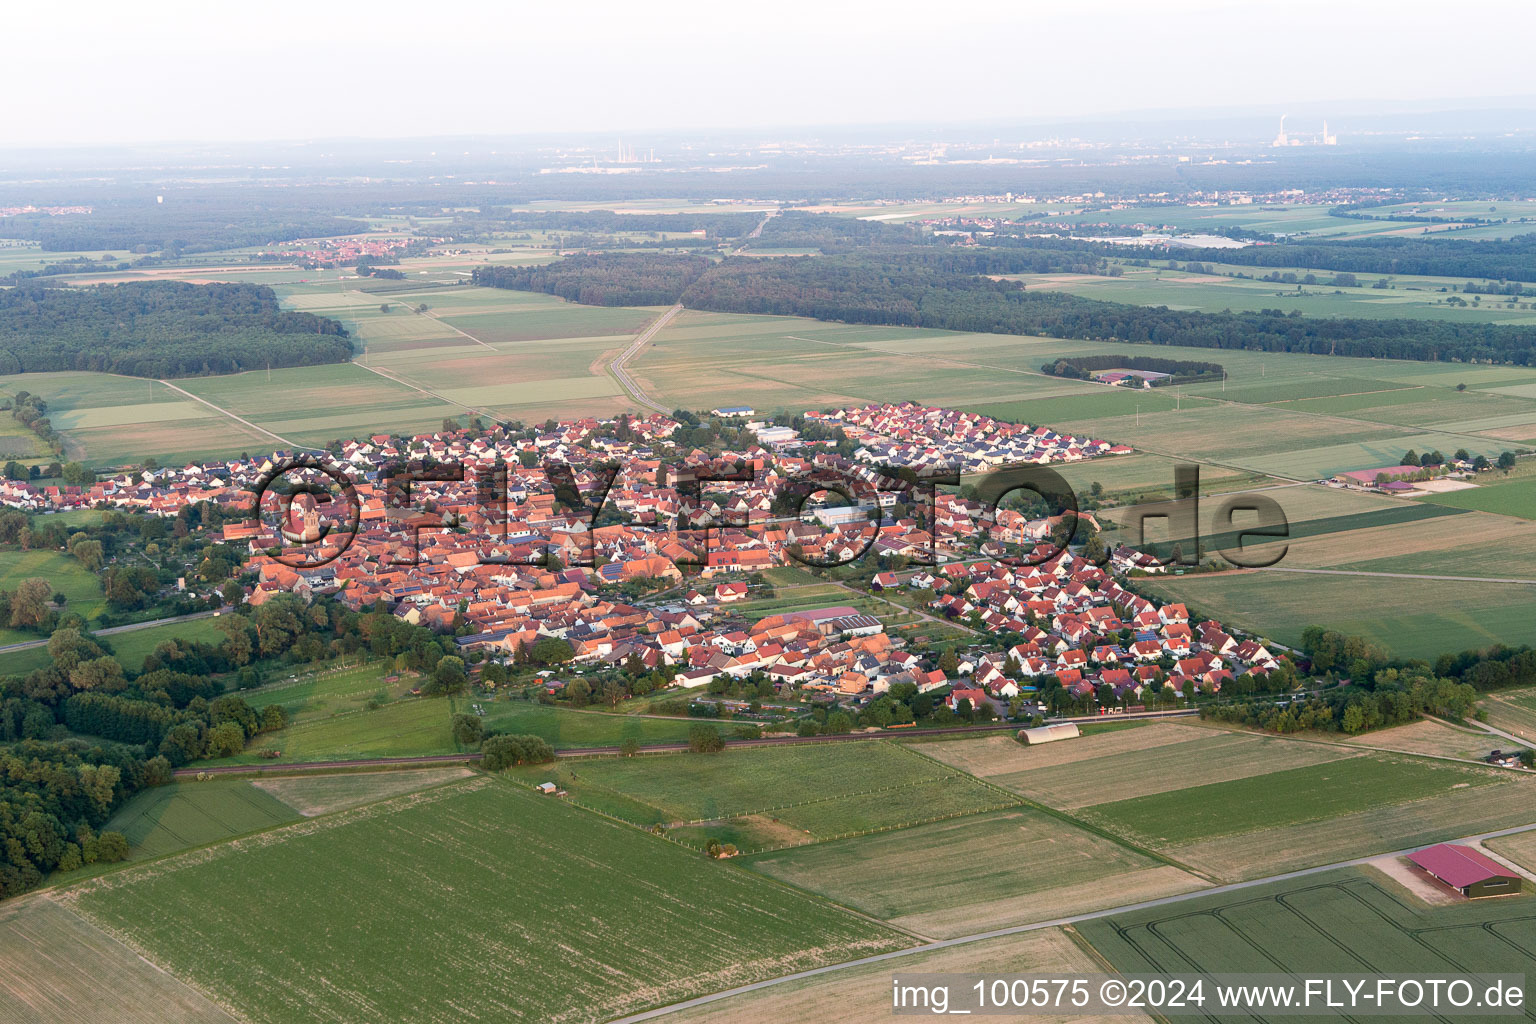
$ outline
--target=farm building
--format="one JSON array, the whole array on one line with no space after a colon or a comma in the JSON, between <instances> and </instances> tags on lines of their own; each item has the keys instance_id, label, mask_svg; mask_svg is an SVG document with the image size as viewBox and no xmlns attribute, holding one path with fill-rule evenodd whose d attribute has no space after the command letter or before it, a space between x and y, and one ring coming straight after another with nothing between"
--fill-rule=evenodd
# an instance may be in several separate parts
<instances>
[{"instance_id":1,"label":"farm building","mask_svg":"<svg viewBox=\"0 0 1536 1024\"><path fill-rule=\"evenodd\" d=\"M1060 723L1023 729L1018 732L1018 738L1028 745L1034 745L1061 740L1080 737L1080 732L1076 724L1070 723Z\"/></svg>"},{"instance_id":2,"label":"farm building","mask_svg":"<svg viewBox=\"0 0 1536 1024\"><path fill-rule=\"evenodd\" d=\"M1522 889L1522 879L1514 872L1481 853L1468 847L1451 844L1438 844L1409 855L1409 860L1438 880L1470 898L1476 898L1517 894Z\"/></svg>"}]
</instances>

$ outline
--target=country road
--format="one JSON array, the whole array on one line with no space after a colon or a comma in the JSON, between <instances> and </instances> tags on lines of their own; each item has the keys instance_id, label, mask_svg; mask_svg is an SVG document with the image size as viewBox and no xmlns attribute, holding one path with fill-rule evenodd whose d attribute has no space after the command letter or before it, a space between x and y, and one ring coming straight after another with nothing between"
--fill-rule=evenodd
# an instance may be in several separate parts
<instances>
[{"instance_id":1,"label":"country road","mask_svg":"<svg viewBox=\"0 0 1536 1024\"><path fill-rule=\"evenodd\" d=\"M1316 875L1343 868L1361 866L1382 858L1404 856L1426 847L1416 846L1259 878L1081 914L925 943L892 952L798 972L700 997L614 1020L609 1024L637 1024L676 1012L786 983L948 948L1018 934L1066 926L1126 913L1183 903L1188 901ZM1479 843L1490 839L1536 831L1534 823L1466 837L1463 842Z\"/></svg>"},{"instance_id":2,"label":"country road","mask_svg":"<svg viewBox=\"0 0 1536 1024\"><path fill-rule=\"evenodd\" d=\"M195 767L179 769L172 773L177 776L195 776L201 773L216 774L250 774L320 770L326 769L478 762L482 755L476 751L457 754L428 755L314 762L293 762ZM963 736L976 733L1016 730L1022 727L1016 722L954 728L905 729L805 737L794 736L727 740L730 747L764 746L866 740L876 737L906 738L917 736ZM1049 719L1051 724L1188 717L1199 713L1195 708L1115 715L1081 716ZM618 746L561 749L555 752L557 759L620 754ZM643 745L640 753L662 753L689 750L688 742Z\"/></svg>"},{"instance_id":3,"label":"country road","mask_svg":"<svg viewBox=\"0 0 1536 1024\"><path fill-rule=\"evenodd\" d=\"M648 397L628 372L627 364L658 332L674 319L684 308L680 302L670 308L640 332L629 345L609 364L608 369L635 402L664 415L671 411Z\"/></svg>"},{"instance_id":4,"label":"country road","mask_svg":"<svg viewBox=\"0 0 1536 1024\"><path fill-rule=\"evenodd\" d=\"M208 610L189 614L115 626L92 631L92 636L107 636L175 623L207 618L215 615L216 611ZM46 645L47 639L34 640L0 646L0 654L30 649Z\"/></svg>"}]
</instances>

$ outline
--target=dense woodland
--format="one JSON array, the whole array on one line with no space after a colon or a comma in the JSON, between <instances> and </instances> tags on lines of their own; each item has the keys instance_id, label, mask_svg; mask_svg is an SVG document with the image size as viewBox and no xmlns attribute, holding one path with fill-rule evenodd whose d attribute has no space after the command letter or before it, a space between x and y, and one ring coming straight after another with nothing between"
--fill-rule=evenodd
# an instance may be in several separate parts
<instances>
[{"instance_id":1,"label":"dense woodland","mask_svg":"<svg viewBox=\"0 0 1536 1024\"><path fill-rule=\"evenodd\" d=\"M258 246L304 238L316 238L363 233L368 228L364 222L310 211L270 211L243 206L204 205L186 202L156 203L147 198L137 202L110 203L86 213L56 215L24 212L3 219L3 237L35 241L47 252L120 250L124 253L195 253Z\"/></svg>"},{"instance_id":2,"label":"dense woodland","mask_svg":"<svg viewBox=\"0 0 1536 1024\"><path fill-rule=\"evenodd\" d=\"M575 256L544 266L485 266L474 269L472 280L476 285L542 292L585 304L605 306L638 305L672 305L712 264L701 256L616 253L612 254Z\"/></svg>"},{"instance_id":3,"label":"dense woodland","mask_svg":"<svg viewBox=\"0 0 1536 1024\"><path fill-rule=\"evenodd\" d=\"M1201 716L1281 732L1315 729L1353 733L1410 722L1426 714L1455 719L1469 717L1481 692L1536 682L1536 648L1503 646L1443 654L1433 662L1392 659L1384 649L1366 639L1315 626L1304 629L1301 645L1315 673L1339 675L1346 684L1292 704L1258 701L1204 706Z\"/></svg>"},{"instance_id":4,"label":"dense woodland","mask_svg":"<svg viewBox=\"0 0 1536 1024\"><path fill-rule=\"evenodd\" d=\"M1168 258L1270 268L1318 269L1357 273L1417 275L1536 282L1536 232L1505 239L1467 240L1434 235L1255 245L1237 249L1139 246L1054 239L1046 240L1051 248L1081 248L1101 255L1134 258ZM1024 244L1039 244L1032 238Z\"/></svg>"},{"instance_id":5,"label":"dense woodland","mask_svg":"<svg viewBox=\"0 0 1536 1024\"><path fill-rule=\"evenodd\" d=\"M603 210L581 211L520 211L492 207L480 212L468 211L457 214L454 220L454 232L482 233L530 230L608 234L640 232L685 233L702 230L709 239L732 238L747 235L762 218L758 213L705 212L644 214L638 213L619 213Z\"/></svg>"},{"instance_id":6,"label":"dense woodland","mask_svg":"<svg viewBox=\"0 0 1536 1024\"><path fill-rule=\"evenodd\" d=\"M1536 362L1536 329L1520 326L1341 317L1309 318L1279 310L1209 313L1111 303L1047 290L1026 290L1020 282L982 277L998 254L967 250L934 252L873 250L855 255L729 260L713 265L699 257L641 254L583 256L540 267L493 269L477 272L475 283L548 292L583 302L665 304L680 300L692 308L721 312L802 316L847 323L880 324L1126 343L1439 361L1488 361L1529 365Z\"/></svg>"},{"instance_id":7,"label":"dense woodland","mask_svg":"<svg viewBox=\"0 0 1536 1024\"><path fill-rule=\"evenodd\" d=\"M32 285L0 290L0 373L88 370L158 378L230 373L254 368L312 365L345 361L353 354L345 329L335 320L308 313L283 311L270 287L247 284L195 284L159 280L88 288L44 288Z\"/></svg>"},{"instance_id":8,"label":"dense woodland","mask_svg":"<svg viewBox=\"0 0 1536 1024\"><path fill-rule=\"evenodd\" d=\"M1225 376L1225 368L1217 363L1163 359L1155 357L1110 354L1102 356L1083 356L1057 360L1041 367L1042 372L1055 376L1077 379L1090 379L1093 373L1118 368L1168 374L1168 378L1153 382L1152 386L1219 380Z\"/></svg>"}]
</instances>

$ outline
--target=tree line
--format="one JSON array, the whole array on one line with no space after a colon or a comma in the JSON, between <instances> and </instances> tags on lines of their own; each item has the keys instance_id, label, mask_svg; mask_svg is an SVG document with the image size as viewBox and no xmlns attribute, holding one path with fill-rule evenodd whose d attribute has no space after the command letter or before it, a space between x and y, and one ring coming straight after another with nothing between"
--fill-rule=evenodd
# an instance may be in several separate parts
<instances>
[{"instance_id":1,"label":"tree line","mask_svg":"<svg viewBox=\"0 0 1536 1024\"><path fill-rule=\"evenodd\" d=\"M1331 241L1287 242L1232 248L1197 248L1081 242L1071 244L1103 255L1153 259L1166 257L1173 251L1182 259L1267 268L1302 268L1361 273L1451 277L1536 282L1536 231L1504 239L1470 240L1431 235L1419 237L1389 237ZM1063 240L1054 240L1048 244L1059 247Z\"/></svg>"},{"instance_id":2,"label":"tree line","mask_svg":"<svg viewBox=\"0 0 1536 1024\"><path fill-rule=\"evenodd\" d=\"M5 219L6 236L36 241L45 252L116 250L139 254L162 251L172 255L262 246L305 238L321 238L365 233L369 228L361 221L313 212L252 210L248 204L208 206L175 201L166 204L110 203L86 213L55 216L40 212L14 215Z\"/></svg>"},{"instance_id":3,"label":"tree line","mask_svg":"<svg viewBox=\"0 0 1536 1024\"><path fill-rule=\"evenodd\" d=\"M175 377L229 373L269 366L300 366L346 361L353 354L346 330L336 320L307 313L282 310L271 288L250 284L192 284L167 280L70 289L29 285L0 290L0 373L84 370L150 377Z\"/></svg>"},{"instance_id":4,"label":"tree line","mask_svg":"<svg viewBox=\"0 0 1536 1024\"><path fill-rule=\"evenodd\" d=\"M1199 382L1225 378L1225 369L1221 364L1196 361L1184 361L1142 356L1112 355L1099 356L1078 356L1061 359L1042 365L1041 371L1049 375L1077 379L1090 379L1093 373L1118 368L1168 374L1167 378L1152 382L1153 386Z\"/></svg>"},{"instance_id":5,"label":"tree line","mask_svg":"<svg viewBox=\"0 0 1536 1024\"><path fill-rule=\"evenodd\" d=\"M712 265L701 257L654 254L617 254L574 257L539 268L485 268L476 272L475 284L548 292L589 304L669 304L679 300L692 308L719 312L801 316L837 322L921 327L968 332L1035 335L1077 340L1434 361L1536 363L1536 328L1513 325L1475 324L1383 318L1306 317L1277 310L1213 313L1112 303L1053 291L1027 291L1020 282L990 278L972 268L993 256L911 251L867 251L854 255L728 260Z\"/></svg>"},{"instance_id":6,"label":"tree line","mask_svg":"<svg viewBox=\"0 0 1536 1024\"><path fill-rule=\"evenodd\" d=\"M635 253L570 256L556 263L540 266L485 266L474 269L472 280L475 285L548 293L578 303L602 306L640 305L671 305L711 266L711 262L702 256Z\"/></svg>"}]
</instances>

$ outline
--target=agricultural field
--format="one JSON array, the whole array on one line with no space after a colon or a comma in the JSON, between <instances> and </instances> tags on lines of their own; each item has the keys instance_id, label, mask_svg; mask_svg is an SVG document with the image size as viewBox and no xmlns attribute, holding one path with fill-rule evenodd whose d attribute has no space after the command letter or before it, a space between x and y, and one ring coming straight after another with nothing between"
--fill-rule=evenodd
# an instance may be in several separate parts
<instances>
[{"instance_id":1,"label":"agricultural field","mask_svg":"<svg viewBox=\"0 0 1536 1024\"><path fill-rule=\"evenodd\" d=\"M1190 891L1206 884L1202 879L1039 810L1017 806L1007 810L758 855L744 861L748 867L916 933L941 938L1044 920Z\"/></svg>"},{"instance_id":2,"label":"agricultural field","mask_svg":"<svg viewBox=\"0 0 1536 1024\"><path fill-rule=\"evenodd\" d=\"M20 389L38 394L48 402L50 420L65 440L67 457L99 466L138 465L151 456L166 464L202 457L272 449L274 442L268 435L240 424L163 383L152 380L81 371L16 374L0 378L0 390L10 394Z\"/></svg>"},{"instance_id":3,"label":"agricultural field","mask_svg":"<svg viewBox=\"0 0 1536 1024\"><path fill-rule=\"evenodd\" d=\"M801 979L731 996L670 1015L677 1024L759 1024L763 1022L827 1020L829 1006L835 1006L837 1024L886 1024L891 1018L891 978L913 973L984 973L1008 975L1026 972L1070 976L1101 970L1101 965L1062 929L1051 928L917 953L815 977ZM1027 1020L1042 1024L1143 1024L1151 1019L1133 1012L1112 1016L1075 1014L1070 1016L1032 1015Z\"/></svg>"},{"instance_id":4,"label":"agricultural field","mask_svg":"<svg viewBox=\"0 0 1536 1024\"><path fill-rule=\"evenodd\" d=\"M1494 775L1438 762L1420 762L1378 755L1363 755L1336 762L1262 772L1233 780L1213 782L1120 799L1080 809L1085 818L1160 847L1238 833L1307 823L1360 811L1379 804L1405 803L1451 790L1492 784Z\"/></svg>"},{"instance_id":5,"label":"agricultural field","mask_svg":"<svg viewBox=\"0 0 1536 1024\"><path fill-rule=\"evenodd\" d=\"M735 843L744 853L878 831L1010 806L1018 802L1007 794L898 745L884 741L848 742L729 750L719 755L673 754L598 759L519 769L518 776L529 785L551 779L569 791L574 802L641 826L665 824L677 841L702 846L711 839Z\"/></svg>"},{"instance_id":6,"label":"agricultural field","mask_svg":"<svg viewBox=\"0 0 1536 1024\"><path fill-rule=\"evenodd\" d=\"M1506 690L1485 694L1478 707L1487 714L1487 720L1490 725L1523 738L1536 745L1536 688L1527 687Z\"/></svg>"},{"instance_id":7,"label":"agricultural field","mask_svg":"<svg viewBox=\"0 0 1536 1024\"><path fill-rule=\"evenodd\" d=\"M1086 922L1078 927L1084 939L1118 971L1128 973L1253 971L1258 963L1275 972L1418 972L1426 977L1442 972L1524 973L1536 938L1536 913L1528 899L1486 900L1429 908L1397 884L1358 868L1343 870Z\"/></svg>"},{"instance_id":8,"label":"agricultural field","mask_svg":"<svg viewBox=\"0 0 1536 1024\"><path fill-rule=\"evenodd\" d=\"M421 769L298 775L260 778L250 785L274 797L303 817L312 817L344 810L468 777L472 774L468 768L445 767Z\"/></svg>"},{"instance_id":9,"label":"agricultural field","mask_svg":"<svg viewBox=\"0 0 1536 1024\"><path fill-rule=\"evenodd\" d=\"M1492 750L1500 748L1501 740L1482 731L1453 726L1437 720L1424 719L1419 721L1384 729L1375 730L1341 741L1348 746L1393 750L1408 753L1482 761Z\"/></svg>"},{"instance_id":10,"label":"agricultural field","mask_svg":"<svg viewBox=\"0 0 1536 1024\"><path fill-rule=\"evenodd\" d=\"M215 778L204 782L181 780L139 792L117 811L103 828L121 832L130 843L130 860L151 858L296 820L300 813L272 793L245 779Z\"/></svg>"},{"instance_id":11,"label":"agricultural field","mask_svg":"<svg viewBox=\"0 0 1536 1024\"><path fill-rule=\"evenodd\" d=\"M479 777L310 821L83 883L60 895L70 908L180 979L219 995L243 1020L278 1023L318 1015L337 1022L406 1019L429 1023L461 1020L465 1004L502 1020L594 1022L800 969L886 952L912 944L906 937L784 887L503 781ZM333 894L382 886L392 892L389 900L335 900ZM401 955L406 948L435 950L429 957ZM239 904L239 916L219 912Z\"/></svg>"},{"instance_id":12,"label":"agricultural field","mask_svg":"<svg viewBox=\"0 0 1536 1024\"><path fill-rule=\"evenodd\" d=\"M697 720L652 717L553 707L520 700L480 701L485 710L484 721L486 728L504 732L539 736L558 749L565 748L599 746L616 747L626 739L632 738L643 744L686 742L690 725ZM467 700L455 700L455 712L468 713Z\"/></svg>"},{"instance_id":13,"label":"agricultural field","mask_svg":"<svg viewBox=\"0 0 1536 1024\"><path fill-rule=\"evenodd\" d=\"M1191 610L1233 626L1252 630L1286 644L1297 645L1306 626L1320 623L1344 633L1364 636L1402 657L1434 658L1445 652L1508 644L1536 643L1536 621L1528 588L1518 585L1431 579L1407 579L1382 576L1286 574L1284 561L1274 569L1142 580L1142 590L1159 599L1185 602Z\"/></svg>"},{"instance_id":14,"label":"agricultural field","mask_svg":"<svg viewBox=\"0 0 1536 1024\"><path fill-rule=\"evenodd\" d=\"M47 1024L68 1020L109 1020L132 1024L234 1024L238 1020L190 986L141 958L132 950L47 897L35 896L0 905L0 991L7 993L0 1015L7 1024Z\"/></svg>"},{"instance_id":15,"label":"agricultural field","mask_svg":"<svg viewBox=\"0 0 1536 1024\"><path fill-rule=\"evenodd\" d=\"M1481 845L1486 849L1507 859L1529 872L1536 872L1536 831L1528 831L1514 835L1485 840Z\"/></svg>"},{"instance_id":16,"label":"agricultural field","mask_svg":"<svg viewBox=\"0 0 1536 1024\"><path fill-rule=\"evenodd\" d=\"M1073 812L1081 820L1150 847L1176 862L1223 880L1237 880L1415 846L1527 823L1536 780L1509 771L1372 751L1336 761L1084 807Z\"/></svg>"},{"instance_id":17,"label":"agricultural field","mask_svg":"<svg viewBox=\"0 0 1536 1024\"><path fill-rule=\"evenodd\" d=\"M1188 743L1205 737L1208 733L1199 726L1173 721L1135 721L1125 723L1126 728L1089 735L1067 742L1028 746L1008 735L990 734L981 737L949 740L915 740L911 744L923 753L975 776L994 781L1000 777L1063 765L1149 751L1167 745ZM1149 753L1142 756L1150 758L1156 755Z\"/></svg>"},{"instance_id":18,"label":"agricultural field","mask_svg":"<svg viewBox=\"0 0 1536 1024\"><path fill-rule=\"evenodd\" d=\"M1444 506L1476 510L1527 519L1536 519L1536 478L1524 477L1505 482L1450 492L1431 494L1418 500Z\"/></svg>"},{"instance_id":19,"label":"agricultural field","mask_svg":"<svg viewBox=\"0 0 1536 1024\"><path fill-rule=\"evenodd\" d=\"M1301 743L1254 734L1189 728L1189 740L1114 754L1101 754L1089 762L1077 761L990 776L990 781L1052 807L1071 811L1102 803L1107 795L1133 803L1155 805L1154 797L1184 790L1195 779L1212 784L1261 777L1273 777L1273 773L1327 763L1351 756L1348 750L1325 745Z\"/></svg>"},{"instance_id":20,"label":"agricultural field","mask_svg":"<svg viewBox=\"0 0 1536 1024\"><path fill-rule=\"evenodd\" d=\"M1277 308L1311 317L1330 317L1439 319L1467 323L1536 323L1529 297L1459 296L1464 279L1368 274L1356 274L1357 287L1335 287L1335 272L1206 263L1215 273L1199 273L1158 264L1145 268L1120 259L1121 275L1059 274L1007 275L1032 290L1061 291L1097 300L1207 312L1252 312ZM1287 269L1301 279L1311 272L1316 283L1289 284L1251 279L1272 272L1286 273ZM1452 296L1465 299L1465 306L1446 301ZM1382 288L1372 287L1379 279L1387 282Z\"/></svg>"}]
</instances>

